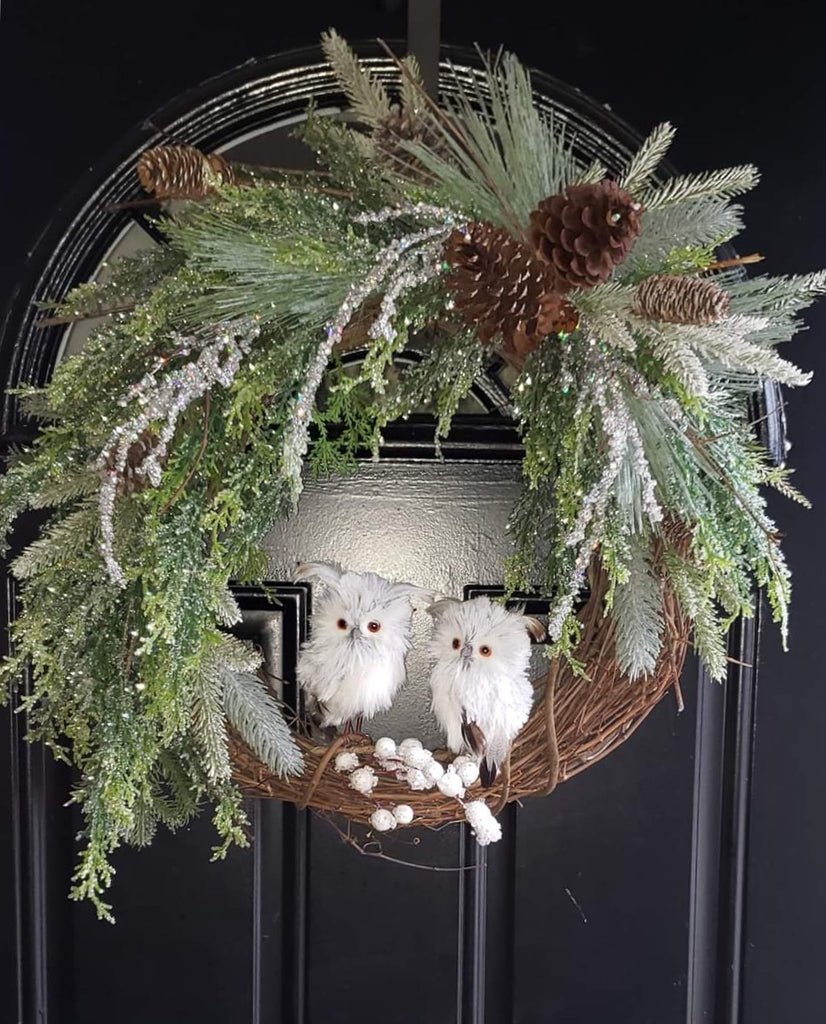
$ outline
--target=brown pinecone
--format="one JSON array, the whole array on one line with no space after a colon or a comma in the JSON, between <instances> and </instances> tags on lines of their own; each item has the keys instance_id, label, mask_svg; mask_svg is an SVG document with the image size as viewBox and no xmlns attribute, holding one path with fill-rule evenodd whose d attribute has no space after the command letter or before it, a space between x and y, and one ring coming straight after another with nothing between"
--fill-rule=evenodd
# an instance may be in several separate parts
<instances>
[{"instance_id":1,"label":"brown pinecone","mask_svg":"<svg viewBox=\"0 0 826 1024\"><path fill-rule=\"evenodd\" d=\"M228 183L234 182L233 170L224 158L217 154L206 154L191 145L157 146L144 152L138 160L137 173L144 190L158 199L196 199L203 198L212 192L215 179Z\"/></svg>"},{"instance_id":2,"label":"brown pinecone","mask_svg":"<svg viewBox=\"0 0 826 1024\"><path fill-rule=\"evenodd\" d=\"M670 275L655 275L638 284L634 293L634 313L646 319L682 324L693 324L700 325L714 323L726 316L729 309L729 296L712 281L693 277Z\"/></svg>"},{"instance_id":3,"label":"brown pinecone","mask_svg":"<svg viewBox=\"0 0 826 1024\"><path fill-rule=\"evenodd\" d=\"M138 470L143 464L146 458L157 445L160 438L152 431L146 428L141 434L139 438L129 447L122 476L118 485L119 493L123 494L138 493L148 486L147 477ZM166 463L166 455L159 460L162 466ZM114 468L114 461L110 460L110 468Z\"/></svg>"},{"instance_id":4,"label":"brown pinecone","mask_svg":"<svg viewBox=\"0 0 826 1024\"><path fill-rule=\"evenodd\" d=\"M562 294L574 288L586 290L607 280L615 267L625 259L641 229L640 220L642 208L629 193L610 180L606 179L598 183L567 186L564 195L556 195L543 200L530 216L530 241L538 256L552 268L556 279L555 290Z\"/></svg>"},{"instance_id":5,"label":"brown pinecone","mask_svg":"<svg viewBox=\"0 0 826 1024\"><path fill-rule=\"evenodd\" d=\"M458 311L467 322L477 327L481 342L488 342L501 332L504 348L526 355L549 333L574 330L578 321L576 310L552 290L554 279L549 267L534 256L525 244L512 237L507 230L485 222L468 224L466 230L455 229L447 240L444 257L451 269L446 281Z\"/></svg>"},{"instance_id":6,"label":"brown pinecone","mask_svg":"<svg viewBox=\"0 0 826 1024\"><path fill-rule=\"evenodd\" d=\"M393 104L388 115L375 127L372 138L375 145L389 169L398 174L417 181L428 179L430 174L421 162L403 147L402 142L417 142L443 155L444 146L439 137L429 127L426 121L418 112Z\"/></svg>"}]
</instances>

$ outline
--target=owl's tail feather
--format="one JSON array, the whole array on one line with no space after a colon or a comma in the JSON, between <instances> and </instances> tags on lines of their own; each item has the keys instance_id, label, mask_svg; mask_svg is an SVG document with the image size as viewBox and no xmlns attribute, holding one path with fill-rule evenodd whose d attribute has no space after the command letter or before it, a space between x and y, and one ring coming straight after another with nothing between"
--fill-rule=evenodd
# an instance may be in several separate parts
<instances>
[{"instance_id":1,"label":"owl's tail feather","mask_svg":"<svg viewBox=\"0 0 826 1024\"><path fill-rule=\"evenodd\" d=\"M479 768L481 785L486 789L492 787L498 775L499 767L495 761L486 757L480 763Z\"/></svg>"}]
</instances>

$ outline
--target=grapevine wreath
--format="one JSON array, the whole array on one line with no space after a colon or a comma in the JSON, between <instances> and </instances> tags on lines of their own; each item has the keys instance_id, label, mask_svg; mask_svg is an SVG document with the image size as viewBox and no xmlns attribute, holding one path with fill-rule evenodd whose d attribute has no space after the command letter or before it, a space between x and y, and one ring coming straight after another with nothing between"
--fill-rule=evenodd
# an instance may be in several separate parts
<instances>
[{"instance_id":1,"label":"grapevine wreath","mask_svg":"<svg viewBox=\"0 0 826 1024\"><path fill-rule=\"evenodd\" d=\"M175 827L211 798L222 852L247 838L242 793L276 797L363 821L376 830L468 820L481 843L497 838L495 815L508 801L548 791L621 744L679 678L689 637L714 679L724 676L728 624L752 611L754 585L764 588L784 636L791 581L761 490L764 484L801 499L757 442L747 400L767 379L798 386L810 379L775 351L799 329L798 313L826 288L826 272L790 277L745 276L740 258L720 259L720 248L742 229L742 210L731 201L758 183L753 166L667 178L658 170L675 132L667 123L654 130L618 178L577 159L576 139L535 104L529 75L512 55L487 62L475 76L456 77L453 99L441 108L425 94L413 58L400 61L401 91L394 99L332 31L323 45L352 108L344 120L309 113L299 135L318 155L322 170L300 174L238 165L187 146L157 147L143 154L137 170L144 189L161 204L176 200L157 224L169 244L115 263L105 281L80 285L53 309L56 319L106 317L82 352L60 363L47 387L23 389L20 400L44 424L35 444L14 456L0 488L0 520L5 534L24 509L50 510L40 536L12 561L22 603L3 677L11 689L26 671L30 681L19 697L34 738L74 765L87 830L72 895L91 898L105 916L111 852L121 843L147 844L159 822ZM435 412L437 444L478 375L498 359L514 374L511 415L522 435L524 485L509 524L513 552L503 570L506 591L538 593L549 599L547 665L532 714L494 787L483 790L470 760L350 734L324 744L284 708L260 672L260 655L230 632L241 616L229 582L267 579L268 564L259 542L275 520L293 512L305 473L354 472L364 451L380 452L383 427L426 404ZM340 359L347 349L365 352L356 373Z\"/></svg>"}]
</instances>

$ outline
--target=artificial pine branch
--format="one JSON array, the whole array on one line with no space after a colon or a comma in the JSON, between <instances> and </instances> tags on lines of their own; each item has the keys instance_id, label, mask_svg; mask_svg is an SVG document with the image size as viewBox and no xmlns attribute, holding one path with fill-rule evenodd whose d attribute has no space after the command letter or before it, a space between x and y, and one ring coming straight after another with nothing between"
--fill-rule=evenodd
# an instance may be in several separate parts
<instances>
[{"instance_id":1,"label":"artificial pine branch","mask_svg":"<svg viewBox=\"0 0 826 1024\"><path fill-rule=\"evenodd\" d=\"M598 160L594 160L576 179L574 184L596 184L604 180L609 174L608 170L602 162Z\"/></svg>"},{"instance_id":2,"label":"artificial pine branch","mask_svg":"<svg viewBox=\"0 0 826 1024\"><path fill-rule=\"evenodd\" d=\"M761 276L740 280L731 284L728 289L732 311L750 315L771 314L769 315L794 314L810 306L818 297L826 292L826 271L818 271L811 274L775 277Z\"/></svg>"},{"instance_id":3,"label":"artificial pine branch","mask_svg":"<svg viewBox=\"0 0 826 1024\"><path fill-rule=\"evenodd\" d=\"M746 192L755 187L759 181L759 173L753 165L744 165L710 172L680 176L668 179L663 184L645 191L640 198L647 210L651 211L669 205L702 198L719 199L728 199Z\"/></svg>"},{"instance_id":4,"label":"artificial pine branch","mask_svg":"<svg viewBox=\"0 0 826 1024\"><path fill-rule=\"evenodd\" d=\"M678 596L681 606L692 623L694 644L712 679L722 681L727 673L726 650L723 627L714 606L713 594L709 592L708 575L702 568L691 564L672 551L664 554L664 564L669 582Z\"/></svg>"},{"instance_id":5,"label":"artificial pine branch","mask_svg":"<svg viewBox=\"0 0 826 1024\"><path fill-rule=\"evenodd\" d=\"M303 767L303 758L284 717L281 705L266 685L257 675L242 671L229 671L224 674L223 698L227 719L254 753L274 772L281 776L300 773Z\"/></svg>"},{"instance_id":6,"label":"artificial pine branch","mask_svg":"<svg viewBox=\"0 0 826 1024\"><path fill-rule=\"evenodd\" d=\"M352 111L361 122L372 127L377 126L390 112L390 101L383 84L366 70L343 38L334 29L330 29L321 36L322 49L350 103Z\"/></svg>"},{"instance_id":7,"label":"artificial pine branch","mask_svg":"<svg viewBox=\"0 0 826 1024\"><path fill-rule=\"evenodd\" d=\"M220 588L217 597L215 609L218 622L223 626L230 627L236 625L242 621L242 612L235 597L227 585Z\"/></svg>"},{"instance_id":8,"label":"artificial pine branch","mask_svg":"<svg viewBox=\"0 0 826 1024\"><path fill-rule=\"evenodd\" d=\"M231 778L231 767L227 743L226 724L223 711L225 691L225 674L208 664L197 678L194 684L192 720L193 727L203 759L204 769L208 780L212 786L217 786Z\"/></svg>"},{"instance_id":9,"label":"artificial pine branch","mask_svg":"<svg viewBox=\"0 0 826 1024\"><path fill-rule=\"evenodd\" d=\"M789 482L789 476L793 471L787 467L777 466L766 466L761 478L762 482L770 486L785 497L801 505L805 508L811 509L812 505L808 498Z\"/></svg>"},{"instance_id":10,"label":"artificial pine branch","mask_svg":"<svg viewBox=\"0 0 826 1024\"><path fill-rule=\"evenodd\" d=\"M100 486L100 475L86 466L77 472L66 472L58 477L44 481L38 492L32 498L31 507L37 509L57 508L98 494Z\"/></svg>"},{"instance_id":11,"label":"artificial pine branch","mask_svg":"<svg viewBox=\"0 0 826 1024\"><path fill-rule=\"evenodd\" d=\"M160 752L157 763L158 781L153 796L153 806L159 820L169 828L174 829L188 822L198 812L201 786L184 770L184 765L191 765L197 754L196 750L186 748L180 740L180 744Z\"/></svg>"},{"instance_id":12,"label":"artificial pine branch","mask_svg":"<svg viewBox=\"0 0 826 1024\"><path fill-rule=\"evenodd\" d=\"M743 228L741 208L722 199L701 198L679 202L654 209L646 209L644 216L644 230L636 242L627 261L617 268L616 275L619 280L640 280L654 273L679 272L680 268L674 265L673 254L697 252L709 263L713 262L716 248L735 237Z\"/></svg>"},{"instance_id":13,"label":"artificial pine branch","mask_svg":"<svg viewBox=\"0 0 826 1024\"><path fill-rule=\"evenodd\" d=\"M398 192L383 174L364 176L364 165L376 165L378 158L371 136L353 130L330 116L317 114L311 107L306 119L295 131L295 135L316 154L317 159L326 168L332 182L353 191L365 205L378 207L382 203L398 197Z\"/></svg>"},{"instance_id":14,"label":"artificial pine branch","mask_svg":"<svg viewBox=\"0 0 826 1024\"><path fill-rule=\"evenodd\" d=\"M461 208L478 212L479 218L504 226L517 236L525 229L530 213L542 199L559 191L566 180L570 181L582 173L562 129L535 107L528 73L511 54L494 61L485 57L483 75L468 85L454 70L454 97L446 102L447 117L428 106L427 125L447 156L442 156L419 143L408 142L405 147L433 175L447 200Z\"/></svg>"},{"instance_id":15,"label":"artificial pine branch","mask_svg":"<svg viewBox=\"0 0 826 1024\"><path fill-rule=\"evenodd\" d=\"M655 576L651 566L647 543L641 536L636 535L630 540L627 567L627 580L617 584L614 593L612 612L616 627L616 654L621 669L631 680L650 674L654 671L662 644L663 621L662 614L663 600L662 581Z\"/></svg>"},{"instance_id":16,"label":"artificial pine branch","mask_svg":"<svg viewBox=\"0 0 826 1024\"><path fill-rule=\"evenodd\" d=\"M410 114L414 114L422 109L424 105L422 99L424 88L422 81L420 68L417 58L411 54L401 59L402 73L400 84L400 96L402 109Z\"/></svg>"},{"instance_id":17,"label":"artificial pine branch","mask_svg":"<svg viewBox=\"0 0 826 1024\"><path fill-rule=\"evenodd\" d=\"M633 195L639 193L649 184L649 180L654 174L667 153L676 134L676 129L668 122L664 122L655 128L646 139L636 154L620 179L620 185Z\"/></svg>"},{"instance_id":18,"label":"artificial pine branch","mask_svg":"<svg viewBox=\"0 0 826 1024\"><path fill-rule=\"evenodd\" d=\"M153 794L139 796L135 803L133 824L125 835L125 840L131 845L138 847L145 847L150 845L155 836L159 819Z\"/></svg>"},{"instance_id":19,"label":"artificial pine branch","mask_svg":"<svg viewBox=\"0 0 826 1024\"><path fill-rule=\"evenodd\" d=\"M30 544L12 563L11 568L17 579L29 579L45 571L66 563L91 546L99 536L100 526L97 501L88 502L53 523L41 537Z\"/></svg>"}]
</instances>

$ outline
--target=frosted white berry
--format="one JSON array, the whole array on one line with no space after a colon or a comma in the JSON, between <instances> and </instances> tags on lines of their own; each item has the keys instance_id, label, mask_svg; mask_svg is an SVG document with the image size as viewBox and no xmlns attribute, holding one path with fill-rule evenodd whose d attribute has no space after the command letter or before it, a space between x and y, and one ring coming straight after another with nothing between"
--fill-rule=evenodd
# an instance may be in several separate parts
<instances>
[{"instance_id":1,"label":"frosted white berry","mask_svg":"<svg viewBox=\"0 0 826 1024\"><path fill-rule=\"evenodd\" d=\"M397 755L397 749L395 741L389 737L382 737L375 742L375 756L380 760L387 760L393 758Z\"/></svg>"},{"instance_id":2,"label":"frosted white berry","mask_svg":"<svg viewBox=\"0 0 826 1024\"><path fill-rule=\"evenodd\" d=\"M335 769L339 772L350 772L359 767L359 758L356 753L348 751L341 751L335 758Z\"/></svg>"},{"instance_id":3,"label":"frosted white berry","mask_svg":"<svg viewBox=\"0 0 826 1024\"><path fill-rule=\"evenodd\" d=\"M403 755L404 763L409 767L424 770L430 765L433 760L432 752L421 747L417 748L413 747L406 750Z\"/></svg>"},{"instance_id":4,"label":"frosted white berry","mask_svg":"<svg viewBox=\"0 0 826 1024\"><path fill-rule=\"evenodd\" d=\"M459 775L455 770L448 769L441 778L436 781L436 786L443 795L453 798L462 798L465 793L465 788Z\"/></svg>"},{"instance_id":5,"label":"frosted white berry","mask_svg":"<svg viewBox=\"0 0 826 1024\"><path fill-rule=\"evenodd\" d=\"M404 759L406 758L408 751L415 749L422 749L423 745L419 739L412 737L404 739L398 746L397 751L398 756Z\"/></svg>"},{"instance_id":6,"label":"frosted white berry","mask_svg":"<svg viewBox=\"0 0 826 1024\"><path fill-rule=\"evenodd\" d=\"M485 846L500 840L502 836L501 826L483 800L475 800L464 805L465 817L479 846Z\"/></svg>"},{"instance_id":7,"label":"frosted white berry","mask_svg":"<svg viewBox=\"0 0 826 1024\"><path fill-rule=\"evenodd\" d=\"M441 763L432 758L429 763L424 766L422 770L430 782L437 783L441 779L445 772L445 770Z\"/></svg>"},{"instance_id":8,"label":"frosted white berry","mask_svg":"<svg viewBox=\"0 0 826 1024\"><path fill-rule=\"evenodd\" d=\"M384 832L394 829L397 824L397 820L393 813L389 810L380 808L374 811L370 818L370 822L375 831Z\"/></svg>"},{"instance_id":9,"label":"frosted white berry","mask_svg":"<svg viewBox=\"0 0 826 1024\"><path fill-rule=\"evenodd\" d=\"M408 825L414 820L414 812L412 806L405 804L401 804L394 807L392 812L397 823L401 825Z\"/></svg>"},{"instance_id":10,"label":"frosted white berry","mask_svg":"<svg viewBox=\"0 0 826 1024\"><path fill-rule=\"evenodd\" d=\"M467 787L471 786L479 777L479 769L476 761L466 761L458 765L454 761L454 766L456 767L456 771L463 784Z\"/></svg>"},{"instance_id":11,"label":"frosted white berry","mask_svg":"<svg viewBox=\"0 0 826 1024\"><path fill-rule=\"evenodd\" d=\"M369 766L362 766L351 773L349 781L351 788L365 795L369 795L375 787L377 783L377 778L373 769Z\"/></svg>"},{"instance_id":12,"label":"frosted white berry","mask_svg":"<svg viewBox=\"0 0 826 1024\"><path fill-rule=\"evenodd\" d=\"M420 769L410 768L404 773L403 777L407 782L411 790L418 791L423 791L432 788L433 784Z\"/></svg>"}]
</instances>

